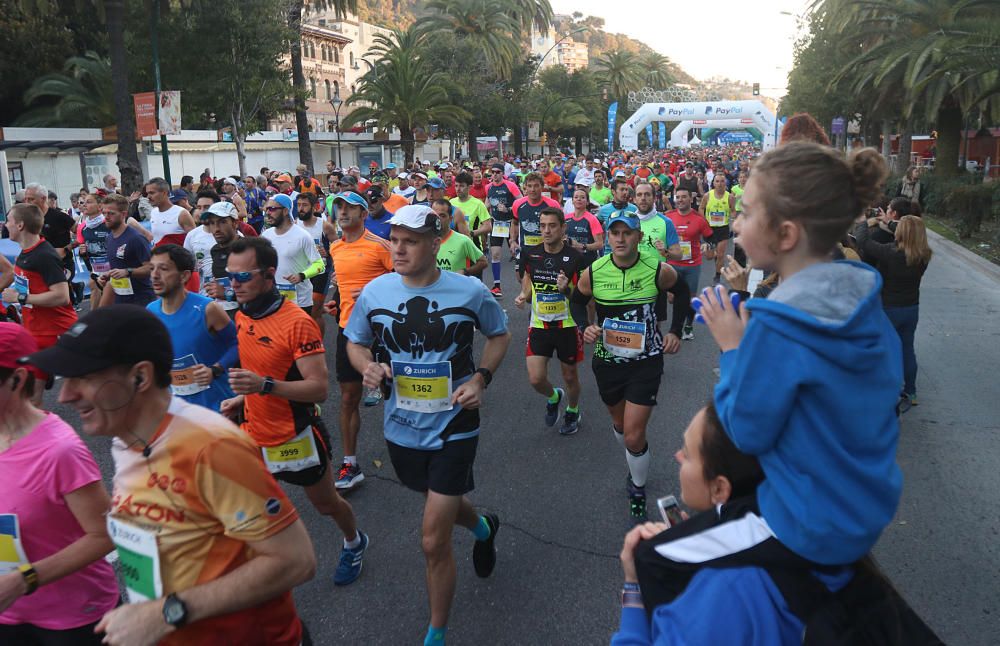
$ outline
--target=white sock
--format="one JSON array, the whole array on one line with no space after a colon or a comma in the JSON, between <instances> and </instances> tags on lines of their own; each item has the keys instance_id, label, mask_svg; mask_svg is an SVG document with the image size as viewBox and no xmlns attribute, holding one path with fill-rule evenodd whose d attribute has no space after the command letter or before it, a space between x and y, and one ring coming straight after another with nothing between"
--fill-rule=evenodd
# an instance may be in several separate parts
<instances>
[{"instance_id":1,"label":"white sock","mask_svg":"<svg viewBox=\"0 0 1000 646\"><path fill-rule=\"evenodd\" d=\"M361 536L360 531L356 531L356 538L350 541L344 538L343 543L345 548L350 549L354 549L361 545Z\"/></svg>"},{"instance_id":2,"label":"white sock","mask_svg":"<svg viewBox=\"0 0 1000 646\"><path fill-rule=\"evenodd\" d=\"M344 456L344 462L350 465L355 465L357 464L357 460L356 456L351 455L353 456Z\"/></svg>"},{"instance_id":3,"label":"white sock","mask_svg":"<svg viewBox=\"0 0 1000 646\"><path fill-rule=\"evenodd\" d=\"M650 458L647 444L639 455L637 455L626 449L626 457L633 484L637 487L644 487L647 479L650 462Z\"/></svg>"},{"instance_id":4,"label":"white sock","mask_svg":"<svg viewBox=\"0 0 1000 646\"><path fill-rule=\"evenodd\" d=\"M613 424L612 427L613 433L616 439L620 445L624 448L624 433L621 431Z\"/></svg>"}]
</instances>

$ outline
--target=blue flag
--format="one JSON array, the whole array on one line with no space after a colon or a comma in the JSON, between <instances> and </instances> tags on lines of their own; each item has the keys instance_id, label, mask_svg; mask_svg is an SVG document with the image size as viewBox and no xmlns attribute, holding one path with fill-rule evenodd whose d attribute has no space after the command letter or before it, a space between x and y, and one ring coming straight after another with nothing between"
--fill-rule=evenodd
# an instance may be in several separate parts
<instances>
[{"instance_id":1,"label":"blue flag","mask_svg":"<svg viewBox=\"0 0 1000 646\"><path fill-rule=\"evenodd\" d=\"M666 123L661 121L659 124L659 149L666 149Z\"/></svg>"},{"instance_id":2,"label":"blue flag","mask_svg":"<svg viewBox=\"0 0 1000 646\"><path fill-rule=\"evenodd\" d=\"M608 150L610 151L614 150L614 134L616 123L618 104L618 102L613 102L608 109Z\"/></svg>"},{"instance_id":3,"label":"blue flag","mask_svg":"<svg viewBox=\"0 0 1000 646\"><path fill-rule=\"evenodd\" d=\"M653 127L652 122L646 126L646 133L649 147L652 148L654 147L653 134Z\"/></svg>"}]
</instances>

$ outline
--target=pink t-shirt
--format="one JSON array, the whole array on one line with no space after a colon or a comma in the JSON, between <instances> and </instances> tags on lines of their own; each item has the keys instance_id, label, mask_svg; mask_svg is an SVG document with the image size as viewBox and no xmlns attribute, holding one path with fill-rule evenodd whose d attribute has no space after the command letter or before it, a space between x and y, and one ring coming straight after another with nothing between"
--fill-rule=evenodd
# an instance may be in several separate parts
<instances>
[{"instance_id":1,"label":"pink t-shirt","mask_svg":"<svg viewBox=\"0 0 1000 646\"><path fill-rule=\"evenodd\" d=\"M66 504L64 496L89 484L101 481L101 474L92 455L73 429L56 415L50 413L35 429L0 455L0 481L3 485L3 495L0 499L0 514L17 514L25 556L31 562L37 562L56 553L86 534ZM32 595L22 597L0 615L0 624L29 623L49 630L62 630L79 627L96 622L119 602L119 591L113 568L103 559L99 559L83 569L40 588Z\"/></svg>"}]
</instances>

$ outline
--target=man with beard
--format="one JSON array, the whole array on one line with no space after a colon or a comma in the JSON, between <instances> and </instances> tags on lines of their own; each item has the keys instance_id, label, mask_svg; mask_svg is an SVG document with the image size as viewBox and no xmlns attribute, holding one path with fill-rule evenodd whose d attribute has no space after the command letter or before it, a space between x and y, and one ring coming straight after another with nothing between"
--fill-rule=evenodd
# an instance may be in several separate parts
<instances>
[{"instance_id":1,"label":"man with beard","mask_svg":"<svg viewBox=\"0 0 1000 646\"><path fill-rule=\"evenodd\" d=\"M332 264L329 260L328 248L332 241L337 239L337 229L329 220L319 217L318 208L319 201L315 193L303 192L297 196L298 225L308 233L325 267L322 272L310 278L312 289L312 306L311 315L320 328L321 334L325 333L325 323L323 319L325 296L329 286Z\"/></svg>"},{"instance_id":2,"label":"man with beard","mask_svg":"<svg viewBox=\"0 0 1000 646\"><path fill-rule=\"evenodd\" d=\"M106 245L110 268L107 273L100 275L98 283L102 291L101 307L113 304L130 304L144 307L153 300L153 293L149 278L151 267L149 262L150 252L149 242L126 223L128 202L124 196L113 194L104 199L104 208L105 222L110 232L106 240Z\"/></svg>"},{"instance_id":3,"label":"man with beard","mask_svg":"<svg viewBox=\"0 0 1000 646\"><path fill-rule=\"evenodd\" d=\"M293 219L293 211L296 207L288 196L279 193L269 200L265 208L268 227L261 236L269 241L277 252L278 258L277 272L275 276L276 286L280 294L311 315L313 303L311 284L308 279L322 274L325 270L325 264L314 244L311 236L301 227L295 226Z\"/></svg>"}]
</instances>

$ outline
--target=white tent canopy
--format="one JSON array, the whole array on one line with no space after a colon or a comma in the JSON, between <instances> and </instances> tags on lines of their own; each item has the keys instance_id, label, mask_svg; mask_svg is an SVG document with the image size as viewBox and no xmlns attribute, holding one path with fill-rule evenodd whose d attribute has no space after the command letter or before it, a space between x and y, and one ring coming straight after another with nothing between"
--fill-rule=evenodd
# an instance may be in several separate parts
<instances>
[{"instance_id":1,"label":"white tent canopy","mask_svg":"<svg viewBox=\"0 0 1000 646\"><path fill-rule=\"evenodd\" d=\"M764 136L763 148L768 149L775 145L780 128L775 115L757 99L736 101L682 102L674 103L647 103L640 107L622 126L619 133L620 144L625 149L634 149L638 147L638 135L646 126L655 121L665 122L674 121L692 121L692 127L714 126L716 122L736 120L741 123L747 120L746 127L756 127ZM685 145L675 142L672 136L671 146ZM675 128L674 135L678 134Z\"/></svg>"}]
</instances>

